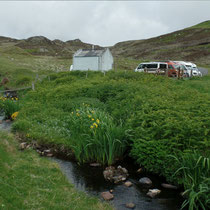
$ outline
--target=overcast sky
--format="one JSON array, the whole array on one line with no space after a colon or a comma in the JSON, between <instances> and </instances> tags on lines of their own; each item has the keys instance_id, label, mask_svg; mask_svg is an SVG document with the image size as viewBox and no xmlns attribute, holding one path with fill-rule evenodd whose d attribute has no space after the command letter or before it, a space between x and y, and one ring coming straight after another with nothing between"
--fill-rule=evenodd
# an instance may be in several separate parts
<instances>
[{"instance_id":1,"label":"overcast sky","mask_svg":"<svg viewBox=\"0 0 210 210\"><path fill-rule=\"evenodd\" d=\"M188 27L206 20L210 20L210 1L205 1L43 1L0 1L0 36L5 36L20 39L41 35L51 39L59 39L65 41L79 38L83 42L105 46L110 46L122 41L145 39L171 32Z\"/></svg>"}]
</instances>

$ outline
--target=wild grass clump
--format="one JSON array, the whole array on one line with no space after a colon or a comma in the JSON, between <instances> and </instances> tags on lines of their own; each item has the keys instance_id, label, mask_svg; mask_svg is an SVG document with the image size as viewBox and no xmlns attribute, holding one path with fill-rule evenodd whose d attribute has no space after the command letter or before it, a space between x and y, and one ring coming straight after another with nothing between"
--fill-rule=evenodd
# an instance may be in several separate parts
<instances>
[{"instance_id":1,"label":"wild grass clump","mask_svg":"<svg viewBox=\"0 0 210 210\"><path fill-rule=\"evenodd\" d=\"M4 97L0 97L0 111L4 113L5 120L6 119L12 119L12 120L16 118L17 114L14 118L14 115L13 114L19 111L20 107L19 105L19 101L17 97L8 98Z\"/></svg>"},{"instance_id":2,"label":"wild grass clump","mask_svg":"<svg viewBox=\"0 0 210 210\"><path fill-rule=\"evenodd\" d=\"M174 173L176 174L178 173L181 178L185 190L183 194L187 198L182 205L182 210L187 205L189 210L207 209L210 205L210 197L209 199L210 191L210 159L194 151L195 152L188 152L183 154L180 158L174 157L177 163L178 163L179 169Z\"/></svg>"},{"instance_id":3,"label":"wild grass clump","mask_svg":"<svg viewBox=\"0 0 210 210\"><path fill-rule=\"evenodd\" d=\"M72 111L68 123L70 131L71 132L70 137L74 153L78 161L83 162L97 161L103 163L101 164L106 164L110 165L115 161L117 157L121 157L126 147L125 131L123 130L122 126L117 126L115 125L111 116L103 111L99 109L89 107L89 105L85 104L79 108Z\"/></svg>"}]
</instances>

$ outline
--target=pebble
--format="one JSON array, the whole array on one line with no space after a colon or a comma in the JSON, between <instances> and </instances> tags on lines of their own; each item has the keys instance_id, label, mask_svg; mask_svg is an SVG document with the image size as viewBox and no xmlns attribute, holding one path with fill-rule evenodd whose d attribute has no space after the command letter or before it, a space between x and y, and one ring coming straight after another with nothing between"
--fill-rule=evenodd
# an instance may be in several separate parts
<instances>
[{"instance_id":1,"label":"pebble","mask_svg":"<svg viewBox=\"0 0 210 210\"><path fill-rule=\"evenodd\" d=\"M113 199L114 197L113 193L112 195L109 191L105 192L102 192L101 195L104 200L108 201Z\"/></svg>"},{"instance_id":2,"label":"pebble","mask_svg":"<svg viewBox=\"0 0 210 210\"><path fill-rule=\"evenodd\" d=\"M131 209L135 208L135 204L133 203L128 203L127 202L126 207Z\"/></svg>"},{"instance_id":3,"label":"pebble","mask_svg":"<svg viewBox=\"0 0 210 210\"><path fill-rule=\"evenodd\" d=\"M128 181L127 181L123 184L127 187L129 187L133 185L132 182Z\"/></svg>"},{"instance_id":4,"label":"pebble","mask_svg":"<svg viewBox=\"0 0 210 210\"><path fill-rule=\"evenodd\" d=\"M27 145L26 142L21 142L23 143L20 143L19 147L22 151L23 150L25 149Z\"/></svg>"},{"instance_id":5,"label":"pebble","mask_svg":"<svg viewBox=\"0 0 210 210\"><path fill-rule=\"evenodd\" d=\"M162 182L161 186L167 189L176 189L174 190L178 189L178 187L174 185L163 183Z\"/></svg>"},{"instance_id":6,"label":"pebble","mask_svg":"<svg viewBox=\"0 0 210 210\"><path fill-rule=\"evenodd\" d=\"M140 168L137 170L137 173L141 173L143 170L144 169Z\"/></svg>"},{"instance_id":7,"label":"pebble","mask_svg":"<svg viewBox=\"0 0 210 210\"><path fill-rule=\"evenodd\" d=\"M159 194L160 194L161 190L157 189L149 189L149 192L146 194L150 197L153 198Z\"/></svg>"},{"instance_id":8,"label":"pebble","mask_svg":"<svg viewBox=\"0 0 210 210\"><path fill-rule=\"evenodd\" d=\"M138 181L142 184L148 185L152 185L152 181L147 177L144 177L142 178Z\"/></svg>"},{"instance_id":9,"label":"pebble","mask_svg":"<svg viewBox=\"0 0 210 210\"><path fill-rule=\"evenodd\" d=\"M52 157L53 155L54 154L50 153L46 155L48 157Z\"/></svg>"},{"instance_id":10,"label":"pebble","mask_svg":"<svg viewBox=\"0 0 210 210\"><path fill-rule=\"evenodd\" d=\"M94 167L98 167L102 165L99 163L90 163L90 166Z\"/></svg>"}]
</instances>

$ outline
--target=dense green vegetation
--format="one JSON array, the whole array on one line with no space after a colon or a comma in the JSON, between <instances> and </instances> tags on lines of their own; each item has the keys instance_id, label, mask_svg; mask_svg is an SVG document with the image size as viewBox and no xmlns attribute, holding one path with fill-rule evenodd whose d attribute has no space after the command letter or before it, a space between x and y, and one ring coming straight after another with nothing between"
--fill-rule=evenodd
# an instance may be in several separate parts
<instances>
[{"instance_id":1,"label":"dense green vegetation","mask_svg":"<svg viewBox=\"0 0 210 210\"><path fill-rule=\"evenodd\" d=\"M40 158L31 148L24 151L18 151L18 145L12 134L7 134L0 131L0 186L0 209L51 209L76 209L80 210L87 209L87 210L92 209L98 210L99 209L113 209L108 204L99 202L99 200L91 197L82 192L77 192L71 184L66 179L61 172L57 164L44 158Z\"/></svg>"},{"instance_id":2,"label":"dense green vegetation","mask_svg":"<svg viewBox=\"0 0 210 210\"><path fill-rule=\"evenodd\" d=\"M99 72L64 72L50 75L50 80L47 78L38 84L35 91L30 91L20 102L22 106L16 121L13 125L13 130L23 134L28 141L35 140L42 144L47 144L59 148L64 148L68 151L72 151L79 162L86 162L97 161L105 164L111 164L128 152L130 156L134 158L138 164L142 166L148 171L165 176L169 181L185 185L185 189L188 190L187 178L182 175L183 171L175 172L181 167L180 162L174 160L174 156L178 159L189 156L196 151L200 158L208 158L210 142L209 135L210 115L209 102L210 100L209 75L202 78L194 78L187 80L175 80L168 78L131 72L109 72L105 75ZM209 184L208 171L204 175L201 169L199 176L204 177L205 183ZM192 188L196 193L200 192L199 187L201 183L195 182L196 187ZM193 205L200 205L198 198ZM184 167L188 167L186 164L191 164L185 161ZM190 197L192 194L185 193Z\"/></svg>"}]
</instances>

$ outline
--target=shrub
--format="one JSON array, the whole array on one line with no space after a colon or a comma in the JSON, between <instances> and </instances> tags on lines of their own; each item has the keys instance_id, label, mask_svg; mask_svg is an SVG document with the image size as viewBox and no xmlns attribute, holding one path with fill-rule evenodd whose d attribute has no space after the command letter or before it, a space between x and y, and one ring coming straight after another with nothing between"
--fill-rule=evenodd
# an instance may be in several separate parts
<instances>
[{"instance_id":1,"label":"shrub","mask_svg":"<svg viewBox=\"0 0 210 210\"><path fill-rule=\"evenodd\" d=\"M141 139L134 141L130 154L136 161L139 165L144 166L144 167L147 171L167 177L168 181L173 181L177 180L176 177L172 177L173 173L177 168L175 163L174 165L174 160L169 156L172 154L173 150L172 143L170 146L170 143L166 140L158 141L152 140L154 141L149 141Z\"/></svg>"},{"instance_id":2,"label":"shrub","mask_svg":"<svg viewBox=\"0 0 210 210\"><path fill-rule=\"evenodd\" d=\"M10 98L0 97L0 108L4 113L5 118L7 119L11 118L12 114L18 111L19 111L20 107L19 108L19 103L18 98L14 97L15 98Z\"/></svg>"}]
</instances>

